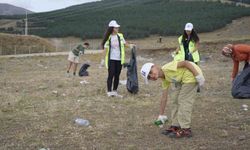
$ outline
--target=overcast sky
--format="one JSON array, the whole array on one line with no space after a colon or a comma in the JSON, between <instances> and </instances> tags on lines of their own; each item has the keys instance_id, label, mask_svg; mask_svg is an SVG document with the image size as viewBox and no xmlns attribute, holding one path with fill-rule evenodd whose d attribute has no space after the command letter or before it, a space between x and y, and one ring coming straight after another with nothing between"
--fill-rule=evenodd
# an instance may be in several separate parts
<instances>
[{"instance_id":1,"label":"overcast sky","mask_svg":"<svg viewBox=\"0 0 250 150\"><path fill-rule=\"evenodd\" d=\"M54 10L63 8L74 5L90 2L96 1L100 1L98 0L0 0L0 3L6 3L14 5L20 7L36 12L42 12Z\"/></svg>"}]
</instances>

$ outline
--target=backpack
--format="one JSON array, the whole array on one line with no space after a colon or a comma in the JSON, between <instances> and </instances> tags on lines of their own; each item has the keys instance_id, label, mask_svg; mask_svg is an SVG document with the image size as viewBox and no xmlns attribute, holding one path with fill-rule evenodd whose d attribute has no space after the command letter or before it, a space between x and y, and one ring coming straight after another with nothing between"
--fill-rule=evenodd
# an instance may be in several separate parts
<instances>
[{"instance_id":1,"label":"backpack","mask_svg":"<svg viewBox=\"0 0 250 150\"><path fill-rule=\"evenodd\" d=\"M90 68L90 65L88 64L83 64L79 71L79 76L88 76L89 74L87 70L89 66Z\"/></svg>"},{"instance_id":2,"label":"backpack","mask_svg":"<svg viewBox=\"0 0 250 150\"><path fill-rule=\"evenodd\" d=\"M136 49L134 46L131 51L131 56L130 61L127 65L127 85L126 83L127 89L130 93L135 94L139 91L138 79L137 70L136 53Z\"/></svg>"},{"instance_id":3,"label":"backpack","mask_svg":"<svg viewBox=\"0 0 250 150\"><path fill-rule=\"evenodd\" d=\"M241 73L237 75L233 82L233 84L232 88L231 93L234 98L244 99L245 98L250 98L250 65L247 65L249 66L245 68Z\"/></svg>"}]
</instances>

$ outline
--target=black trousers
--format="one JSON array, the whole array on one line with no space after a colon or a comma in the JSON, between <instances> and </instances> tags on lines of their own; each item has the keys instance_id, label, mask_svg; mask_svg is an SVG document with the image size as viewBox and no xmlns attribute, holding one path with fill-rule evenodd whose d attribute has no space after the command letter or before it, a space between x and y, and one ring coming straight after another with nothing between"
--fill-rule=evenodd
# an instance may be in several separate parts
<instances>
[{"instance_id":1,"label":"black trousers","mask_svg":"<svg viewBox=\"0 0 250 150\"><path fill-rule=\"evenodd\" d=\"M113 84L113 90L117 90L119 83L119 78L121 71L122 68L121 61L115 60L110 60L109 68L108 69L108 73L107 86L108 92L111 92L112 86L112 82Z\"/></svg>"}]
</instances>

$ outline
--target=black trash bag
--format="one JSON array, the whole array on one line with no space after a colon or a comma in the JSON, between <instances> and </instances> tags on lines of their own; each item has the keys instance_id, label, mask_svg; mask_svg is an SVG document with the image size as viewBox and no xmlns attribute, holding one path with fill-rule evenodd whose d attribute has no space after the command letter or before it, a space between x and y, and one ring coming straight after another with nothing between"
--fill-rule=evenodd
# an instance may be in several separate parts
<instances>
[{"instance_id":1,"label":"black trash bag","mask_svg":"<svg viewBox=\"0 0 250 150\"><path fill-rule=\"evenodd\" d=\"M245 68L241 73L237 75L233 82L233 84L232 88L231 93L234 98L245 99L249 98L250 100L250 66L248 65L249 66Z\"/></svg>"},{"instance_id":2,"label":"black trash bag","mask_svg":"<svg viewBox=\"0 0 250 150\"><path fill-rule=\"evenodd\" d=\"M137 69L136 52L136 47L134 46L131 51L131 56L130 61L127 65L126 63L127 71L127 85L126 83L127 89L130 93L135 94L139 91L138 78Z\"/></svg>"},{"instance_id":3,"label":"black trash bag","mask_svg":"<svg viewBox=\"0 0 250 150\"><path fill-rule=\"evenodd\" d=\"M187 60L193 62L194 62L193 56L192 53L188 53L188 56Z\"/></svg>"},{"instance_id":4,"label":"black trash bag","mask_svg":"<svg viewBox=\"0 0 250 150\"><path fill-rule=\"evenodd\" d=\"M79 71L79 76L88 76L89 74L87 70L89 66L90 68L90 65L85 63L86 64L83 64Z\"/></svg>"}]
</instances>

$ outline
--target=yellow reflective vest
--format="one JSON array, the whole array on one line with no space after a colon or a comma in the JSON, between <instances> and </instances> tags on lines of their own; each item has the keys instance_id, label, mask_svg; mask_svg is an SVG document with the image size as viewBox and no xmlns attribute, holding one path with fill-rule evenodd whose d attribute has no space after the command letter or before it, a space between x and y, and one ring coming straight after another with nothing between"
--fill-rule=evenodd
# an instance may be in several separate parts
<instances>
[{"instance_id":1,"label":"yellow reflective vest","mask_svg":"<svg viewBox=\"0 0 250 150\"><path fill-rule=\"evenodd\" d=\"M178 39L180 49L178 54L175 55L174 60L177 61L184 61L185 59L185 52L184 47L182 41L182 37L184 36L180 36ZM193 53L192 54L193 59L195 63L199 62L200 60L200 58L198 50L197 49L194 53L193 51L197 48L195 47L195 43L194 41L190 41L189 44L189 52Z\"/></svg>"},{"instance_id":2,"label":"yellow reflective vest","mask_svg":"<svg viewBox=\"0 0 250 150\"><path fill-rule=\"evenodd\" d=\"M123 65L125 62L125 43L122 41L124 41L124 37L123 34L119 33L117 34L120 48L121 64ZM107 69L109 67L110 57L111 40L111 36L110 35L108 39L105 44L105 45L109 45L109 46L106 51L105 61L105 65Z\"/></svg>"}]
</instances>

